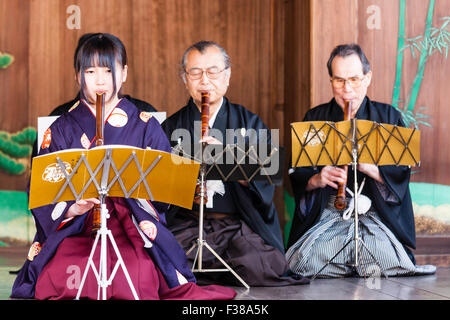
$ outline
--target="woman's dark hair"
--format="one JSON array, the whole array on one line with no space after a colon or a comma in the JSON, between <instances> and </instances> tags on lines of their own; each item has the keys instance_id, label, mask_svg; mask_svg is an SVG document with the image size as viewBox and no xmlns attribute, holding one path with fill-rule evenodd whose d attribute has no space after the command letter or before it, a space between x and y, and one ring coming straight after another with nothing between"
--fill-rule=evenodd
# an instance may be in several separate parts
<instances>
[{"instance_id":1,"label":"woman's dark hair","mask_svg":"<svg viewBox=\"0 0 450 320\"><path fill-rule=\"evenodd\" d=\"M127 63L126 49L120 39L108 33L89 33L80 37L74 56L74 67L76 74L80 74L80 79L81 87L80 92L81 98L86 98L84 90L85 90L85 86L84 71L88 68L95 66L106 67L110 69L113 76L113 86L114 90L113 95L117 92L115 73L115 62L117 61L123 68Z\"/></svg>"},{"instance_id":2,"label":"woman's dark hair","mask_svg":"<svg viewBox=\"0 0 450 320\"><path fill-rule=\"evenodd\" d=\"M370 64L368 60L360 46L356 44L344 44L338 46L334 48L330 55L330 57L327 63L328 72L330 77L332 77L332 67L331 69L333 59L337 56L346 57L350 55L355 54L360 58L362 65L364 75L370 71Z\"/></svg>"}]
</instances>

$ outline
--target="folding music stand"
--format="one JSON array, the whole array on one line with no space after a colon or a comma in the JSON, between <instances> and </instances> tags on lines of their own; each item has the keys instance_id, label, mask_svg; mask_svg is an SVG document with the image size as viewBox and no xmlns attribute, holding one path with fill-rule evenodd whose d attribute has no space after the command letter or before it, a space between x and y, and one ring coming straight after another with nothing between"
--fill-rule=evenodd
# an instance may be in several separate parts
<instances>
[{"instance_id":1,"label":"folding music stand","mask_svg":"<svg viewBox=\"0 0 450 320\"><path fill-rule=\"evenodd\" d=\"M254 180L266 180L271 184L279 182L281 169L279 165L275 173L269 172L266 166L271 163L272 159L277 159L281 165L282 149L270 146L270 154L263 159L258 155L257 146L224 145L219 148L219 145L215 145L214 150L221 149L217 154L213 155L205 151L205 145L198 149L202 153L192 156L187 154L179 143L174 147L173 152L180 153L187 157L195 160L201 162L199 173L200 192L199 217L199 234L197 240L193 245L186 253L188 256L197 246L197 251L193 262L192 269L193 272L231 272L235 277L246 289L250 288L248 284L227 264L207 242L203 236L204 208L204 202L205 192L204 183L207 179L212 180L221 180L225 182L244 180L248 183ZM206 247L221 263L227 269L205 269L202 264L203 260L203 247ZM223 158L232 159L232 163L224 162Z\"/></svg>"},{"instance_id":2,"label":"folding music stand","mask_svg":"<svg viewBox=\"0 0 450 320\"><path fill-rule=\"evenodd\" d=\"M313 281L330 263L339 264L332 261L350 244L354 242L354 262L346 265L355 268L364 266L359 256L361 246L366 250L381 272L387 278L380 265L359 234L358 192L357 169L358 163L372 163L376 165L420 165L420 132L414 129L409 129L387 124L381 124L365 120L354 119L337 123L325 122L307 122L291 124L292 130L292 140L293 150L292 159L293 167L303 166L334 165L348 164L350 156L354 175L354 207L353 211L354 221L354 236L312 277ZM364 277L367 275L364 270Z\"/></svg>"},{"instance_id":3,"label":"folding music stand","mask_svg":"<svg viewBox=\"0 0 450 320\"><path fill-rule=\"evenodd\" d=\"M98 283L98 300L100 296L100 288L102 300L107 300L107 287L111 285L119 267L122 268L133 296L137 300L139 299L126 267L111 231L107 227L107 220L109 216L105 201L107 195L112 196L121 196L127 198L140 198L163 201L184 206L192 200L199 164L182 162L178 161L176 165L171 165L174 155L155 150L142 150L144 149L104 146L85 151L77 151L69 150L34 158L30 196L30 209L45 204L66 200L77 200L92 197L97 192L101 207L101 226L96 235L75 300L79 300L89 269L92 268ZM161 162L161 171L184 175L185 183L181 186L177 186L178 200L172 201L159 194L154 196L157 191L152 192L149 184L150 176ZM117 261L109 278L107 274L107 241L111 242ZM53 175L46 181L61 182L43 197L38 194L38 188L46 189L45 181L40 180L47 174ZM100 239L100 254L99 269L95 266L93 258ZM131 173L138 178L136 182L132 181L128 176L125 182L121 176ZM96 179L102 169L100 183ZM57 194L50 203L49 199L53 194ZM183 191L192 196L182 196ZM90 188L92 183L95 187L95 192ZM154 177L162 174L153 174ZM75 163L72 169L71 163ZM80 193L76 191L81 188ZM120 169L117 164L121 165Z\"/></svg>"}]
</instances>

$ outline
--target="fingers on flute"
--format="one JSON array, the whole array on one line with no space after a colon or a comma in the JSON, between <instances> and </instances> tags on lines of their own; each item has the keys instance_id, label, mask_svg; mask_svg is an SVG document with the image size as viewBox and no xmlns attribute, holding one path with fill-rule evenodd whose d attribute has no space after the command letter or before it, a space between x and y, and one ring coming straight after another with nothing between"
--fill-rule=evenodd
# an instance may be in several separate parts
<instances>
[{"instance_id":1,"label":"fingers on flute","mask_svg":"<svg viewBox=\"0 0 450 320\"><path fill-rule=\"evenodd\" d=\"M331 181L330 180L327 184L333 188L336 189L338 189L338 185L335 183Z\"/></svg>"},{"instance_id":2,"label":"fingers on flute","mask_svg":"<svg viewBox=\"0 0 450 320\"><path fill-rule=\"evenodd\" d=\"M90 204L100 204L100 201L96 198L89 198L87 199L81 199L76 202L76 204L82 206Z\"/></svg>"}]
</instances>

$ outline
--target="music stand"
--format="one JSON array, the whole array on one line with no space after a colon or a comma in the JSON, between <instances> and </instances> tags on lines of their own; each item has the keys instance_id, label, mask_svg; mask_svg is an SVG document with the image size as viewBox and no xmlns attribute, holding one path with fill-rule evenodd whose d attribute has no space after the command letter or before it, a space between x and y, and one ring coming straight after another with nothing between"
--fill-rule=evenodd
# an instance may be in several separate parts
<instances>
[{"instance_id":1,"label":"music stand","mask_svg":"<svg viewBox=\"0 0 450 320\"><path fill-rule=\"evenodd\" d=\"M180 163L171 165L174 155L155 150L145 150L136 148L104 146L82 151L69 150L34 158L33 162L34 174L32 173L30 197L30 209L45 204L71 199L77 200L94 196L91 184L95 185L95 190L100 201L101 211L101 225L96 235L75 300L79 300L89 269L93 271L98 283L98 300L100 296L100 289L102 299L107 300L107 288L111 285L119 267L122 269L134 298L139 299L126 267L111 231L107 227L107 220L109 216L105 201L107 195L149 199L153 202L156 197L150 188L148 179L153 170L170 170L169 165L176 174L182 175L187 174L185 184L177 187L193 195L199 164L183 162L183 167ZM43 176L42 172L47 173L52 171L54 176L63 176L63 182L48 194L56 194L50 203L48 195L42 199L35 191L43 184L39 177ZM111 242L117 260L109 279L107 273L107 241ZM186 206L187 198L192 204L192 197L182 195L178 201L169 201L158 193L158 201L164 200L169 203L181 201L178 205ZM95 266L93 258L100 239L100 254L99 269ZM124 181L121 174L133 173L139 179L135 182L129 177ZM56 170L48 170L56 159L57 165ZM102 169L100 184L97 181L97 176ZM82 186L82 190L78 194L76 186ZM164 167L158 169L157 165L161 163ZM72 168L71 164L76 162L76 163Z\"/></svg>"},{"instance_id":2,"label":"music stand","mask_svg":"<svg viewBox=\"0 0 450 320\"><path fill-rule=\"evenodd\" d=\"M347 164L350 155L354 176L354 206L353 210L354 222L354 233L352 238L330 259L326 263L312 278L313 281L329 264L340 264L332 262L349 244L354 243L354 262L346 265L355 268L359 266L364 267L360 260L359 254L360 247L364 248L378 267L381 273L387 278L381 266L360 236L359 231L358 192L357 169L358 163L372 163L378 165L419 165L420 152L419 148L420 140L420 133L414 129L400 128L393 125L380 124L365 120L354 119L338 123L324 122L310 122L302 127L291 124L293 134L292 136L293 150L292 159L293 167L302 166L313 166L329 164L334 165ZM308 144L313 145L321 150L312 150ZM364 278L367 275L364 270Z\"/></svg>"},{"instance_id":3,"label":"music stand","mask_svg":"<svg viewBox=\"0 0 450 320\"><path fill-rule=\"evenodd\" d=\"M224 146L215 145L210 151L220 151L215 154L205 152L205 144L201 144L200 152L192 156L185 152L180 143L174 147L173 152L181 154L197 161L201 162L199 173L200 187L200 193L198 238L191 248L187 250L186 255L189 255L197 246L197 251L195 255L192 267L192 272L231 272L236 279L247 289L251 287L233 270L207 242L203 236L204 208L204 204L205 192L204 183L207 179L212 180L221 180L224 182L243 180L249 183L254 180L266 180L270 183L279 182L280 172L280 165L273 174L266 166L271 163L272 159L276 159L281 163L280 158L283 153L280 148L270 146L270 154L262 160L257 151L259 146L253 145L249 146L235 145L228 144ZM218 259L225 269L207 269L203 267L203 247L205 247ZM232 159L233 163L223 162L224 158Z\"/></svg>"}]
</instances>

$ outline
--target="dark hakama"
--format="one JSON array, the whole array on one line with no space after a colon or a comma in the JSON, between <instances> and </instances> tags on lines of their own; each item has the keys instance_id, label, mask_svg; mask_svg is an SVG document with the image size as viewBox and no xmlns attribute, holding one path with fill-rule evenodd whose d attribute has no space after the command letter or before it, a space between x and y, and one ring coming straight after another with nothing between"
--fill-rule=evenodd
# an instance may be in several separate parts
<instances>
[{"instance_id":1,"label":"dark hakama","mask_svg":"<svg viewBox=\"0 0 450 320\"><path fill-rule=\"evenodd\" d=\"M305 278L297 276L289 270L284 254L284 246L277 214L273 201L275 187L266 181L258 181L252 180L247 188L236 182L225 182L223 190L213 195L213 203L211 207L205 207L204 231L206 241L244 280L249 286L279 286L295 284L304 284L310 282ZM226 129L232 129L238 132L248 132L251 128L258 134L260 130L268 130L260 118L247 110L243 106L230 103L225 97L223 103L218 112L210 133L225 144L236 144L238 141L226 141ZM192 211L181 208L172 207L168 214L168 225L183 248L187 250L195 244L199 234L198 227L198 206L194 204ZM170 140L176 144L179 137L172 137L172 133L177 129L183 128L188 130L190 134L191 144L198 143L200 132L195 132L195 123L199 124L201 114L191 98L188 104L166 120L162 126ZM238 285L242 284L230 273L205 273L198 275L199 279ZM203 268L224 268L221 262L214 257L208 250L203 249ZM193 250L188 256L190 263L194 260L196 250ZM270 143L270 132L267 140L261 143ZM211 212L215 217L207 216ZM217 219L217 213L223 217ZM245 137L247 144L250 137Z\"/></svg>"}]
</instances>

